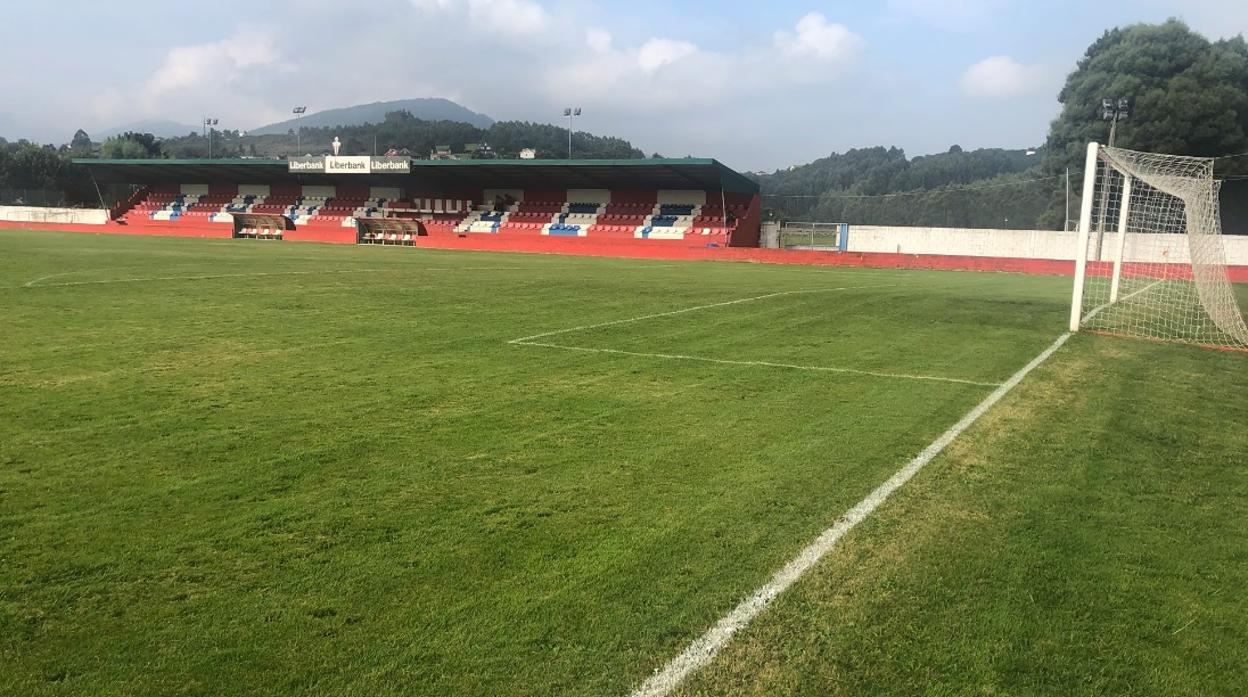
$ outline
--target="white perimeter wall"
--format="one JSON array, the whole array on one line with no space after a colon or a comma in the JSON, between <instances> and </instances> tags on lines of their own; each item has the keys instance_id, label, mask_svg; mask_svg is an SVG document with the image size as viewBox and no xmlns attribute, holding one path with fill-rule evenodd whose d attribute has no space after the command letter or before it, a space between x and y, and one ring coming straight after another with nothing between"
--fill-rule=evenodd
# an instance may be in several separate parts
<instances>
[{"instance_id":1,"label":"white perimeter wall","mask_svg":"<svg viewBox=\"0 0 1248 697\"><path fill-rule=\"evenodd\" d=\"M848 251L1049 259L1072 260L1076 258L1077 233L1051 231L904 227L849 225ZM1188 262L1187 237L1180 235L1133 235L1128 235L1126 259L1130 261L1153 262ZM1227 255L1227 264L1248 266L1248 236L1225 235L1222 239ZM1109 259L1117 233L1105 233L1103 245L1105 253L1102 258ZM1095 259L1096 233L1090 239L1090 259Z\"/></svg>"},{"instance_id":2,"label":"white perimeter wall","mask_svg":"<svg viewBox=\"0 0 1248 697\"><path fill-rule=\"evenodd\" d=\"M44 207L10 206L0 206L0 220L9 221L51 223L96 224L103 225L109 221L108 211L103 209L56 208Z\"/></svg>"}]
</instances>

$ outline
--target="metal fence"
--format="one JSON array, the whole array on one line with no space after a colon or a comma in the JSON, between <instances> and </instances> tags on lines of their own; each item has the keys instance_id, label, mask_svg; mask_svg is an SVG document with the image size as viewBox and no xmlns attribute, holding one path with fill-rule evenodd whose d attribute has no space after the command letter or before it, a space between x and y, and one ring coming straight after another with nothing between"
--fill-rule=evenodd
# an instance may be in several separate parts
<instances>
[{"instance_id":1,"label":"metal fence","mask_svg":"<svg viewBox=\"0 0 1248 697\"><path fill-rule=\"evenodd\" d=\"M778 243L780 248L823 249L834 251L847 251L848 224L792 221L785 221L780 224Z\"/></svg>"},{"instance_id":2,"label":"metal fence","mask_svg":"<svg viewBox=\"0 0 1248 697\"><path fill-rule=\"evenodd\" d=\"M58 190L34 189L0 189L0 205L19 206L62 207L70 207L64 191Z\"/></svg>"}]
</instances>

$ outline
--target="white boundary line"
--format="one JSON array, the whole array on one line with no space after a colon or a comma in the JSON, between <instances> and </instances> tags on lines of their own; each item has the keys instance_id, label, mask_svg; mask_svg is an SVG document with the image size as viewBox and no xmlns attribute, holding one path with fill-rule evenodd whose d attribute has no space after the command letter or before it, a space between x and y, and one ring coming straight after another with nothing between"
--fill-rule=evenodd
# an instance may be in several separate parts
<instances>
[{"instance_id":1,"label":"white boundary line","mask_svg":"<svg viewBox=\"0 0 1248 697\"><path fill-rule=\"evenodd\" d=\"M229 274L216 274L129 278L41 284L38 282L51 278L77 273L86 273L101 270L91 269L59 273L35 279L24 284L21 288L46 288L104 284L186 280L202 280L257 277L301 275L324 275L397 272L428 272L502 270L530 270L522 267L418 267L412 268L397 267L388 269L318 270L298 271L256 272Z\"/></svg>"},{"instance_id":2,"label":"white boundary line","mask_svg":"<svg viewBox=\"0 0 1248 697\"><path fill-rule=\"evenodd\" d=\"M202 280L232 278L296 275L368 273L376 271L371 269L361 269L359 270L331 270L241 273L235 274L217 274L126 278L43 284L38 284L39 281L76 272L67 272L37 279L24 284L21 288L44 288L123 283L184 280ZM83 273L95 270L84 270Z\"/></svg>"},{"instance_id":3,"label":"white boundary line","mask_svg":"<svg viewBox=\"0 0 1248 697\"><path fill-rule=\"evenodd\" d=\"M1043 363L1070 338L1071 333L1063 333L1047 348L995 390L907 464L836 521L783 567L763 586L754 592L631 693L631 697L665 697L693 672L709 663L737 632L746 626L774 600L833 549L840 539L874 511L893 493L905 484L961 434L1018 385L1030 372Z\"/></svg>"},{"instance_id":4,"label":"white boundary line","mask_svg":"<svg viewBox=\"0 0 1248 697\"><path fill-rule=\"evenodd\" d=\"M1166 280L1167 279L1157 279L1156 281L1127 295L1120 298L1116 303L1124 303L1128 300L1147 291ZM1080 322L1087 323L1093 319L1101 312L1115 303L1106 302L1090 311Z\"/></svg>"},{"instance_id":5,"label":"white boundary line","mask_svg":"<svg viewBox=\"0 0 1248 697\"><path fill-rule=\"evenodd\" d=\"M118 270L118 267L111 267L109 268L100 269L80 270L68 271L51 274L34 279L22 285L23 288L33 287L40 282L46 280L89 271L94 271L101 272L105 271Z\"/></svg>"},{"instance_id":6,"label":"white boundary line","mask_svg":"<svg viewBox=\"0 0 1248 697\"><path fill-rule=\"evenodd\" d=\"M585 347L536 341L548 337L687 313L789 295L804 294L887 287L894 287L898 284L881 284L875 285L784 291L640 316L551 331L507 341L509 345L532 346L590 353L596 353L671 360L683 360L735 366L763 367L870 376L883 378L943 382L988 387L998 387L1002 383L978 381L947 377L891 373L838 367L814 366L764 361L733 360L678 354L639 352L606 348Z\"/></svg>"},{"instance_id":7,"label":"white boundary line","mask_svg":"<svg viewBox=\"0 0 1248 697\"><path fill-rule=\"evenodd\" d=\"M812 366L764 361L749 361L722 359L676 354L650 353L604 348L595 348L525 341L527 342L508 342L524 346L534 346L592 353L599 353L639 357L702 362L725 365L774 368L859 375L883 378L944 382L987 387L998 387L1002 383L994 382L984 382L945 377L891 373L836 367Z\"/></svg>"},{"instance_id":8,"label":"white boundary line","mask_svg":"<svg viewBox=\"0 0 1248 697\"><path fill-rule=\"evenodd\" d=\"M788 291L777 292L687 308L635 317L610 321L551 331L510 340L508 344L525 344L537 339L569 333L676 315L707 309L733 305L781 296L803 294L896 286L896 284L876 285Z\"/></svg>"}]
</instances>

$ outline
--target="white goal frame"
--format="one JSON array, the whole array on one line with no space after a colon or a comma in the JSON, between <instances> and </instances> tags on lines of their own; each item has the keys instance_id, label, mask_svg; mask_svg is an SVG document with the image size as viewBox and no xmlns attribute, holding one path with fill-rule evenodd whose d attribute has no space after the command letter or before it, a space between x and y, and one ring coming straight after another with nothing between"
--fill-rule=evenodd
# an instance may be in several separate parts
<instances>
[{"instance_id":1,"label":"white goal frame","mask_svg":"<svg viewBox=\"0 0 1248 697\"><path fill-rule=\"evenodd\" d=\"M1214 179L1212 159L1139 152L1110 148L1091 142L1087 146L1075 259L1075 272L1069 326L1071 333L1086 329L1143 338L1233 349L1248 349L1248 330L1228 276L1218 208L1219 181ZM1114 233L1113 243L1106 248L1104 233Z\"/></svg>"}]
</instances>

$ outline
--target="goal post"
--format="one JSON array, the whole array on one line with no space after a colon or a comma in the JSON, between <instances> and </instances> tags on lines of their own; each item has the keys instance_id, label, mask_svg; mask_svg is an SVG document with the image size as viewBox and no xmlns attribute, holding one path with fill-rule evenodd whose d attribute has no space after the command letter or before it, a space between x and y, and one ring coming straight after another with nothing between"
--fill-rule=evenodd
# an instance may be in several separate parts
<instances>
[{"instance_id":1,"label":"goal post","mask_svg":"<svg viewBox=\"0 0 1248 697\"><path fill-rule=\"evenodd\" d=\"M1132 179L1131 175L1124 175L1123 181L1122 198L1118 220L1116 241L1114 254L1112 258L1113 268L1109 303L1113 304L1119 300L1122 268L1126 240L1128 232L1128 224L1131 205Z\"/></svg>"},{"instance_id":2,"label":"goal post","mask_svg":"<svg viewBox=\"0 0 1248 697\"><path fill-rule=\"evenodd\" d=\"M1070 332L1078 332L1081 327L1083 299L1088 257L1088 248L1090 237L1095 190L1096 176L1087 174L1096 172L1099 155L1099 143L1092 142L1088 144L1085 162L1085 173L1083 185L1077 239L1075 278L1070 321Z\"/></svg>"},{"instance_id":3,"label":"goal post","mask_svg":"<svg viewBox=\"0 0 1248 697\"><path fill-rule=\"evenodd\" d=\"M1070 331L1083 330L1218 347L1248 349L1248 331L1229 278L1220 222L1218 195L1220 183L1213 178L1213 159L1140 152L1088 144L1080 214L1070 321ZM1104 239L1106 229L1114 232L1113 242Z\"/></svg>"}]
</instances>

